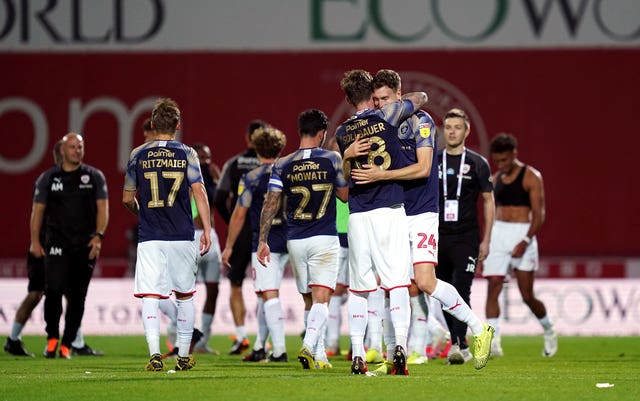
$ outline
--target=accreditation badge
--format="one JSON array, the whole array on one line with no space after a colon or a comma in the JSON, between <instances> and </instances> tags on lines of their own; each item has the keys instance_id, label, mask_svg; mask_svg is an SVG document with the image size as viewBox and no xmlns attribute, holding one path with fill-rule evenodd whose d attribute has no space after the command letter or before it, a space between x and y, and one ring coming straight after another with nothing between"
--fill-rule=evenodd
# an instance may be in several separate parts
<instances>
[{"instance_id":1,"label":"accreditation badge","mask_svg":"<svg viewBox=\"0 0 640 401\"><path fill-rule=\"evenodd\" d=\"M458 200L445 200L444 207L444 221L453 222L457 222L458 220L458 211L459 207L458 206L459 204Z\"/></svg>"}]
</instances>

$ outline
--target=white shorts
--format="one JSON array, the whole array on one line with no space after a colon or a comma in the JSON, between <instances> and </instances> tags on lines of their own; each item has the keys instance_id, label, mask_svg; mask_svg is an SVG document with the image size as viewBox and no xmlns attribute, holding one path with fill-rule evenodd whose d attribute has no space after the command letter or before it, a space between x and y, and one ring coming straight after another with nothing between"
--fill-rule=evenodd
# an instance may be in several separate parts
<instances>
[{"instance_id":1,"label":"white shorts","mask_svg":"<svg viewBox=\"0 0 640 401\"><path fill-rule=\"evenodd\" d=\"M495 276L502 277L507 275L510 267L516 269L523 271L537 271L539 264L537 239L533 237L530 244L528 245L522 258L512 258L511 254L516 245L525 237L530 226L530 223L519 223L499 221L495 221L492 230L489 254L483 264L483 277Z\"/></svg>"},{"instance_id":2,"label":"white shorts","mask_svg":"<svg viewBox=\"0 0 640 401\"><path fill-rule=\"evenodd\" d=\"M338 274L336 283L346 287L350 286L349 285L349 253L348 248L341 246L339 250L338 261Z\"/></svg>"},{"instance_id":3,"label":"white shorts","mask_svg":"<svg viewBox=\"0 0 640 401\"><path fill-rule=\"evenodd\" d=\"M411 261L413 265L423 263L431 263L438 264L439 222L439 213L428 212L417 215L407 217L410 238L411 252Z\"/></svg>"},{"instance_id":4,"label":"white shorts","mask_svg":"<svg viewBox=\"0 0 640 401\"><path fill-rule=\"evenodd\" d=\"M410 285L410 249L407 220L403 206L395 208L380 208L369 211L350 214L348 222L350 292L368 292L375 291L378 286L378 276L380 280L380 285L383 289L388 290L398 287L405 287Z\"/></svg>"},{"instance_id":5,"label":"white shorts","mask_svg":"<svg viewBox=\"0 0 640 401\"><path fill-rule=\"evenodd\" d=\"M285 267L288 261L289 257L287 253L271 253L270 256L271 262L268 263L266 267L259 263L257 257L257 253L253 251L251 264L252 268L252 276L254 285L254 289L256 293L279 290L284 273Z\"/></svg>"},{"instance_id":6,"label":"white shorts","mask_svg":"<svg viewBox=\"0 0 640 401\"><path fill-rule=\"evenodd\" d=\"M174 292L186 294L191 294L195 292L195 287L197 267L196 261L197 249L192 241L146 241L138 244L137 251L137 260L136 264L134 296L141 297L149 295L167 298Z\"/></svg>"},{"instance_id":7,"label":"white shorts","mask_svg":"<svg viewBox=\"0 0 640 401\"><path fill-rule=\"evenodd\" d=\"M221 275L221 252L218 237L216 231L212 228L210 232L211 240L211 246L209 252L203 256L200 256L199 252L197 252L197 264L198 268L197 277L197 282L204 283L219 283ZM196 229L194 243L197 251L199 248L200 240L203 230Z\"/></svg>"},{"instance_id":8,"label":"white shorts","mask_svg":"<svg viewBox=\"0 0 640 401\"><path fill-rule=\"evenodd\" d=\"M334 291L338 273L338 256L340 248L338 236L317 235L309 238L292 240L287 240L287 246L289 253L290 260L298 291L302 294L307 294L311 292L311 287L316 286L326 287Z\"/></svg>"}]
</instances>

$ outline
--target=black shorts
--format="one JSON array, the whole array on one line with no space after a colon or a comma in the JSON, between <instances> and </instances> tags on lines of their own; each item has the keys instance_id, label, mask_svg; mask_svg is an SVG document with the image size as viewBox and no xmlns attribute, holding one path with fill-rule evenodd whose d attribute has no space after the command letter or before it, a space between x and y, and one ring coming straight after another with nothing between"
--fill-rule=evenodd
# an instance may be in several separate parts
<instances>
[{"instance_id":1,"label":"black shorts","mask_svg":"<svg viewBox=\"0 0 640 401\"><path fill-rule=\"evenodd\" d=\"M227 276L233 285L241 286L243 281L246 276L246 272L247 266L251 263L252 249L252 234L249 222L246 220L244 225L237 238L234 244L232 255L229 260L230 268L227 274Z\"/></svg>"},{"instance_id":2,"label":"black shorts","mask_svg":"<svg viewBox=\"0 0 640 401\"><path fill-rule=\"evenodd\" d=\"M27 252L27 262L28 284L28 292L37 291L44 291L45 287L45 276L44 257L37 258L29 252Z\"/></svg>"}]
</instances>

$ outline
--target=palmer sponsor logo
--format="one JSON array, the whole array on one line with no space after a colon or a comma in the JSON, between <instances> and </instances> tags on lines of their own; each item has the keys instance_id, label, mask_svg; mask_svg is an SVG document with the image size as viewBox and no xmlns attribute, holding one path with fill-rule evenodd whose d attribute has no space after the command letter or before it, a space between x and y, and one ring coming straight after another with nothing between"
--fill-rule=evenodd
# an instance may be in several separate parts
<instances>
[{"instance_id":1,"label":"palmer sponsor logo","mask_svg":"<svg viewBox=\"0 0 640 401\"><path fill-rule=\"evenodd\" d=\"M310 171L315 170L319 170L320 168L320 164L312 161L305 161L305 162L293 166L293 172Z\"/></svg>"},{"instance_id":2,"label":"palmer sponsor logo","mask_svg":"<svg viewBox=\"0 0 640 401\"><path fill-rule=\"evenodd\" d=\"M152 150L148 151L147 156L149 159L156 158L171 158L175 157L175 153L164 148L162 148L158 150Z\"/></svg>"}]
</instances>

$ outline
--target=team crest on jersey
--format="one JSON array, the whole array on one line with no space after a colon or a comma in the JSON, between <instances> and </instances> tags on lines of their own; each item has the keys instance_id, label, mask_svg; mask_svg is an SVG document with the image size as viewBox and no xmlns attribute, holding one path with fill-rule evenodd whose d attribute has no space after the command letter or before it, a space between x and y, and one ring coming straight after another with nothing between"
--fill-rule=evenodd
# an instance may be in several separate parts
<instances>
[{"instance_id":1,"label":"team crest on jersey","mask_svg":"<svg viewBox=\"0 0 640 401\"><path fill-rule=\"evenodd\" d=\"M429 123L421 123L419 126L419 132L422 138L428 138L431 134L431 124Z\"/></svg>"},{"instance_id":2,"label":"team crest on jersey","mask_svg":"<svg viewBox=\"0 0 640 401\"><path fill-rule=\"evenodd\" d=\"M93 186L90 181L90 176L85 174L86 175L82 175L80 179L81 183L78 187L83 189L86 188L93 188Z\"/></svg>"},{"instance_id":3,"label":"team crest on jersey","mask_svg":"<svg viewBox=\"0 0 640 401\"><path fill-rule=\"evenodd\" d=\"M463 174L467 174L470 170L470 165L466 163L465 163L462 168L462 172Z\"/></svg>"},{"instance_id":4,"label":"team crest on jersey","mask_svg":"<svg viewBox=\"0 0 640 401\"><path fill-rule=\"evenodd\" d=\"M400 129L401 134L405 135L406 134L408 130L408 126L407 124L403 124Z\"/></svg>"}]
</instances>

